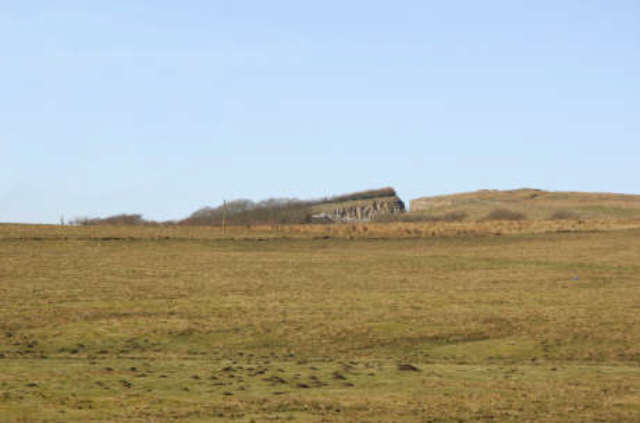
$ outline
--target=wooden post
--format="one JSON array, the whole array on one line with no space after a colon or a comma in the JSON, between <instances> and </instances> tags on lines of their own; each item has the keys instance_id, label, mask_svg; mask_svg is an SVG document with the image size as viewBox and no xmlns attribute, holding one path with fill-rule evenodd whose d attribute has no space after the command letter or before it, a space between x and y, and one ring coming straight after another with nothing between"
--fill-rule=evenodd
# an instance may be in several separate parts
<instances>
[{"instance_id":1,"label":"wooden post","mask_svg":"<svg viewBox=\"0 0 640 423\"><path fill-rule=\"evenodd\" d=\"M225 234L225 230L226 210L226 200L224 200L223 203L223 208L222 225L222 233Z\"/></svg>"}]
</instances>

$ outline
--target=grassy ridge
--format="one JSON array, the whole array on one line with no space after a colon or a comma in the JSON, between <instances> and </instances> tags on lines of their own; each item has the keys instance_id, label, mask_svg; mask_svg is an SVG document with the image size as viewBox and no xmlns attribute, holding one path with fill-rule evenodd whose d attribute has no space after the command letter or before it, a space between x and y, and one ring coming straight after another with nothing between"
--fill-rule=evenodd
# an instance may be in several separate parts
<instances>
[{"instance_id":1,"label":"grassy ridge","mask_svg":"<svg viewBox=\"0 0 640 423\"><path fill-rule=\"evenodd\" d=\"M639 229L483 236L386 236L369 238L370 230L326 238L287 228L220 235L211 228L91 228L0 226L0 413L4 421L260 421L280 419L303 421L633 421L640 412L640 266Z\"/></svg>"},{"instance_id":2,"label":"grassy ridge","mask_svg":"<svg viewBox=\"0 0 640 423\"><path fill-rule=\"evenodd\" d=\"M474 222L486 220L559 220L600 219L640 219L640 196L622 194L567 192L550 192L527 188L507 191L487 190L465 193L419 198L411 201L411 213L404 213L404 204L393 188L369 190L315 200L302 200L290 198L273 198L257 202L245 199L234 200L216 207L203 207L184 219L165 223L145 220L140 214L123 214L102 218L76 218L72 223L85 226L155 226L160 225L207 226L222 226L223 222L229 226L264 225L293 225L313 223L313 214L333 214L336 210L370 206L374 201L388 209L402 210L401 214L378 213L372 219L379 222Z\"/></svg>"},{"instance_id":3,"label":"grassy ridge","mask_svg":"<svg viewBox=\"0 0 640 423\"><path fill-rule=\"evenodd\" d=\"M571 192L552 192L535 189L522 189L502 191L496 190L482 190L473 192L420 198L411 201L411 215L438 216L453 212L465 213L469 220L480 220L496 209L507 209L531 219L539 220L570 217L577 218L640 218L640 195L601 193Z\"/></svg>"}]
</instances>

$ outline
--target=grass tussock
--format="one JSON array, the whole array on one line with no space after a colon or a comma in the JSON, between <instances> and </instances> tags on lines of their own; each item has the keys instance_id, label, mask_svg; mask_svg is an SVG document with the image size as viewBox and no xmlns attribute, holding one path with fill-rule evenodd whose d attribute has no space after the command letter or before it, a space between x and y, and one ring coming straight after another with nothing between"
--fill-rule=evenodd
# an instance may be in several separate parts
<instances>
[{"instance_id":1,"label":"grass tussock","mask_svg":"<svg viewBox=\"0 0 640 423\"><path fill-rule=\"evenodd\" d=\"M581 218L579 214L571 210L558 210L551 214L550 219L555 220L566 220L577 219Z\"/></svg>"},{"instance_id":2,"label":"grass tussock","mask_svg":"<svg viewBox=\"0 0 640 423\"><path fill-rule=\"evenodd\" d=\"M506 221L517 221L526 220L526 216L524 213L515 211L505 208L498 208L493 210L485 216L483 220L490 221L497 221L501 220Z\"/></svg>"}]
</instances>

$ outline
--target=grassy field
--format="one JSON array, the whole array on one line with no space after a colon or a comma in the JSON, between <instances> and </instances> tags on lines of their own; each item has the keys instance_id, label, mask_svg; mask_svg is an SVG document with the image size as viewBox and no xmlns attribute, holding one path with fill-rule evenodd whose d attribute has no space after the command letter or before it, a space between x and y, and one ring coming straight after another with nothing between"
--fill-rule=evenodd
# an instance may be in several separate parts
<instances>
[{"instance_id":1,"label":"grassy field","mask_svg":"<svg viewBox=\"0 0 640 423\"><path fill-rule=\"evenodd\" d=\"M508 209L522 214L528 219L543 220L564 214L581 218L640 218L640 195L605 193L573 192L558 192L529 189L521 189L504 191L494 190L483 190L465 193L419 198L411 201L411 215L430 215L439 216L453 212L464 212L470 220L482 219L495 209Z\"/></svg>"},{"instance_id":2,"label":"grassy field","mask_svg":"<svg viewBox=\"0 0 640 423\"><path fill-rule=\"evenodd\" d=\"M173 227L139 228L0 225L0 422L152 422L175 421L430 422L522 421L551 422L640 422L640 221L625 221L520 222L311 226L232 228L222 235L219 228Z\"/></svg>"}]
</instances>

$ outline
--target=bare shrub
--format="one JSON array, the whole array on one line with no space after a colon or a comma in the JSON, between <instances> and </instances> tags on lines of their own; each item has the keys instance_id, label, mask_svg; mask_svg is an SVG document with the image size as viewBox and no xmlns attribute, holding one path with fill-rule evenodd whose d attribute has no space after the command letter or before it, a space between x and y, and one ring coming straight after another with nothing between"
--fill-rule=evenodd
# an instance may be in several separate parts
<instances>
[{"instance_id":1,"label":"bare shrub","mask_svg":"<svg viewBox=\"0 0 640 423\"><path fill-rule=\"evenodd\" d=\"M293 199L283 199L274 198L255 203L249 200L237 200L226 203L226 210L224 204L215 208L206 207L195 212L187 218L178 223L182 225L221 225L224 216L227 225L288 224L302 224L311 222L311 208L314 203Z\"/></svg>"},{"instance_id":2,"label":"bare shrub","mask_svg":"<svg viewBox=\"0 0 640 423\"><path fill-rule=\"evenodd\" d=\"M124 225L128 226L145 225L155 225L157 222L150 221L143 219L141 214L121 214L112 216L104 218L98 218L80 217L70 221L69 224L73 225L82 226L111 225Z\"/></svg>"},{"instance_id":3,"label":"bare shrub","mask_svg":"<svg viewBox=\"0 0 640 423\"><path fill-rule=\"evenodd\" d=\"M359 200L364 200L382 197L393 197L397 195L394 189L390 187L384 187L386 188L379 189L369 190L346 194L332 197L319 201L319 203L344 202Z\"/></svg>"},{"instance_id":4,"label":"bare shrub","mask_svg":"<svg viewBox=\"0 0 640 423\"><path fill-rule=\"evenodd\" d=\"M481 220L504 220L517 221L526 219L526 215L523 213L504 208L498 208L493 210L486 216Z\"/></svg>"},{"instance_id":5,"label":"bare shrub","mask_svg":"<svg viewBox=\"0 0 640 423\"><path fill-rule=\"evenodd\" d=\"M95 219L94 219L87 217L77 217L68 221L69 225L78 226L87 226L92 225Z\"/></svg>"}]
</instances>

